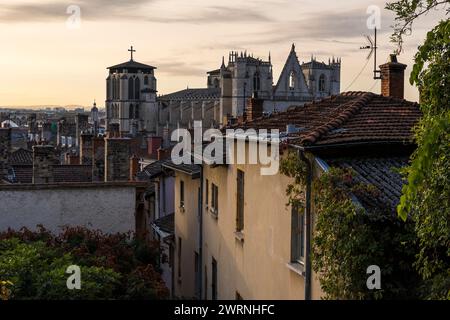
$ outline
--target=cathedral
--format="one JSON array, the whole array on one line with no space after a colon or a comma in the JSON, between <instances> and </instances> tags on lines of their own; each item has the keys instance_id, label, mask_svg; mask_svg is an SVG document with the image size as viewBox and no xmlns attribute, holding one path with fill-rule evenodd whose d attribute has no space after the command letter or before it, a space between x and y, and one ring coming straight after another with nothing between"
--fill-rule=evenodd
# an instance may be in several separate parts
<instances>
[{"instance_id":1,"label":"cathedral","mask_svg":"<svg viewBox=\"0 0 450 320\"><path fill-rule=\"evenodd\" d=\"M106 110L107 108L107 125L118 124L121 134L134 136L139 133L144 133L150 136L158 136L168 139L170 131L179 128L193 128L193 121L202 121L204 128L219 128L244 115L248 98L253 97L263 100L263 110L267 113L286 110L291 105L299 105L325 97L340 94L340 80L341 60L333 58L326 63L317 61L313 56L308 62L300 63L293 43L279 78L274 85L272 61L270 55L267 60L254 57L246 52L229 52L227 64L224 57L220 68L207 72L207 86L203 88L186 89L169 94L157 96L156 79L154 73L155 67L134 61L132 48L130 61L108 68Z\"/></svg>"},{"instance_id":2,"label":"cathedral","mask_svg":"<svg viewBox=\"0 0 450 320\"><path fill-rule=\"evenodd\" d=\"M106 127L112 124L118 124L122 135L129 134L135 136L138 132L156 133L156 120L155 116L158 112L156 98L157 88L156 79L154 73L155 67L137 62L132 58L135 51L131 46L131 59L127 62L112 66L108 68L109 74L106 80L106 101L105 103L107 115Z\"/></svg>"}]
</instances>

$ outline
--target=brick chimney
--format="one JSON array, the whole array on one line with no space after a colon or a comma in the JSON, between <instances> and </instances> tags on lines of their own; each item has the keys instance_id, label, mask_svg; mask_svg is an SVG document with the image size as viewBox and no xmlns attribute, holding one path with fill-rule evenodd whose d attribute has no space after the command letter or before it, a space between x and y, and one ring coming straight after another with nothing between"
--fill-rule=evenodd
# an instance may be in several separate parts
<instances>
[{"instance_id":1,"label":"brick chimney","mask_svg":"<svg viewBox=\"0 0 450 320\"><path fill-rule=\"evenodd\" d=\"M54 147L49 145L34 145L33 148L33 171L32 182L33 184L52 183L54 182L53 166L58 163Z\"/></svg>"},{"instance_id":2,"label":"brick chimney","mask_svg":"<svg viewBox=\"0 0 450 320\"><path fill-rule=\"evenodd\" d=\"M256 93L254 93L253 97L248 100L245 112L246 117L245 121L251 121L257 118L262 117L263 113L263 104L264 100L258 98Z\"/></svg>"},{"instance_id":3,"label":"brick chimney","mask_svg":"<svg viewBox=\"0 0 450 320\"><path fill-rule=\"evenodd\" d=\"M136 180L136 176L139 171L139 159L134 153L130 158L130 181L134 181Z\"/></svg>"},{"instance_id":4,"label":"brick chimney","mask_svg":"<svg viewBox=\"0 0 450 320\"><path fill-rule=\"evenodd\" d=\"M130 163L129 159L130 149L130 139L126 138L105 138L105 170L104 174L105 182L116 181L129 181L130 171Z\"/></svg>"},{"instance_id":5,"label":"brick chimney","mask_svg":"<svg viewBox=\"0 0 450 320\"><path fill-rule=\"evenodd\" d=\"M381 94L386 97L393 97L403 99L404 97L404 72L407 66L407 65L398 62L396 54L391 54L389 62L380 66L381 74Z\"/></svg>"}]
</instances>

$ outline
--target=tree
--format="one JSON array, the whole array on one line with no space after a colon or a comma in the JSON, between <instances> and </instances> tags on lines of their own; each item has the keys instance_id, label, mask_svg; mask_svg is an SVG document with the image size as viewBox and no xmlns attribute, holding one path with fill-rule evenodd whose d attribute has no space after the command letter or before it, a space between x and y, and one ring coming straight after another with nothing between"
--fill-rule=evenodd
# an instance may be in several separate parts
<instances>
[{"instance_id":1,"label":"tree","mask_svg":"<svg viewBox=\"0 0 450 320\"><path fill-rule=\"evenodd\" d=\"M418 147L411 157L411 165L403 171L409 182L403 187L401 200L398 209L399 216L404 220L411 218L415 225L415 232L419 242L419 250L415 264L426 284L423 289L424 297L431 299L450 299L450 166L450 23L449 18L441 21L429 32L423 44L419 47L415 57L415 63L410 78L411 84L415 84L419 89L423 116L415 130L415 137ZM387 4L387 9L393 11L397 15L392 40L398 44L398 52L402 52L403 37L411 33L413 22L433 9L444 8L446 16L450 13L449 5L450 1L424 0L403 0Z\"/></svg>"}]
</instances>

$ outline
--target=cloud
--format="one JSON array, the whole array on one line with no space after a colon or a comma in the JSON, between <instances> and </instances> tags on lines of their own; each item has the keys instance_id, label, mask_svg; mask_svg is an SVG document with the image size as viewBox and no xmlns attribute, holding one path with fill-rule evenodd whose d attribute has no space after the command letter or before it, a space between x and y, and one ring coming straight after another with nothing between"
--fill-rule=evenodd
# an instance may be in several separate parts
<instances>
[{"instance_id":1,"label":"cloud","mask_svg":"<svg viewBox=\"0 0 450 320\"><path fill-rule=\"evenodd\" d=\"M364 35L373 35L373 30L368 29L366 23L368 16L366 12L366 6L361 8L342 11L319 11L312 13L300 15L297 20L275 21L271 23L265 23L264 27L256 31L230 35L222 39L221 46L226 47L251 47L266 46L267 44L276 45L286 45L294 42L300 45L303 43L320 42L329 43L331 47L336 48L338 45L340 48L347 47L357 50L361 46L365 44ZM392 32L390 26L392 18L389 12L382 11L382 29L377 33L382 37Z\"/></svg>"},{"instance_id":2,"label":"cloud","mask_svg":"<svg viewBox=\"0 0 450 320\"><path fill-rule=\"evenodd\" d=\"M117 0L75 0L69 4L80 6L82 18L88 20L109 20L113 19L154 22L157 23L181 23L194 24L242 22L252 22L271 21L271 19L257 10L250 8L243 8L219 6L192 7L193 12L177 13L175 11L165 14L157 14L153 11L147 10L144 6L161 0L129 0L125 1ZM48 3L34 4L25 3L3 4L0 8L0 22L31 22L35 21L44 22L54 21L67 19L67 11L68 3L58 2L46 2Z\"/></svg>"},{"instance_id":3,"label":"cloud","mask_svg":"<svg viewBox=\"0 0 450 320\"><path fill-rule=\"evenodd\" d=\"M206 77L207 68L204 68L199 65L188 64L184 62L170 61L157 61L153 62L158 66L158 72L166 75L175 76L199 76Z\"/></svg>"}]
</instances>

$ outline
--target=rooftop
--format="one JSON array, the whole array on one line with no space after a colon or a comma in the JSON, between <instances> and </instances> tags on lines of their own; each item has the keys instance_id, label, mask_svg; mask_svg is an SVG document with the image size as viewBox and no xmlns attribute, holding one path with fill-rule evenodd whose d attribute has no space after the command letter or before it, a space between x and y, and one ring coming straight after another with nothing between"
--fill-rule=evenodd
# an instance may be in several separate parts
<instances>
[{"instance_id":1,"label":"rooftop","mask_svg":"<svg viewBox=\"0 0 450 320\"><path fill-rule=\"evenodd\" d=\"M157 68L155 67L132 60L129 60L129 61L106 68L109 69L111 73L112 72L117 72L122 73L124 69L128 70L128 72L132 72L135 71L140 70L144 72L148 72Z\"/></svg>"},{"instance_id":2,"label":"rooftop","mask_svg":"<svg viewBox=\"0 0 450 320\"><path fill-rule=\"evenodd\" d=\"M387 208L388 212L395 214L396 210L401 194L402 187L405 182L396 169L405 167L408 163L409 157L357 157L355 158L343 158L327 159L326 163L333 167L344 168L349 168L353 170L355 174L352 178L354 182L366 184L374 186L376 190L375 194L369 194L362 193L356 195L358 200L365 209L371 210L377 208Z\"/></svg>"},{"instance_id":3,"label":"rooftop","mask_svg":"<svg viewBox=\"0 0 450 320\"><path fill-rule=\"evenodd\" d=\"M297 127L297 133L289 135L290 144L302 146L306 148L310 147L360 143L367 144L393 143L412 144L413 140L412 128L417 122L421 115L418 104L401 99L383 96L368 92L347 92L301 106L291 106L284 112L276 113L229 127L231 128L278 129L284 133L288 124Z\"/></svg>"},{"instance_id":4,"label":"rooftop","mask_svg":"<svg viewBox=\"0 0 450 320\"><path fill-rule=\"evenodd\" d=\"M160 100L192 100L215 99L220 99L220 88L199 88L197 89L186 89L176 92L165 95L159 97Z\"/></svg>"}]
</instances>

